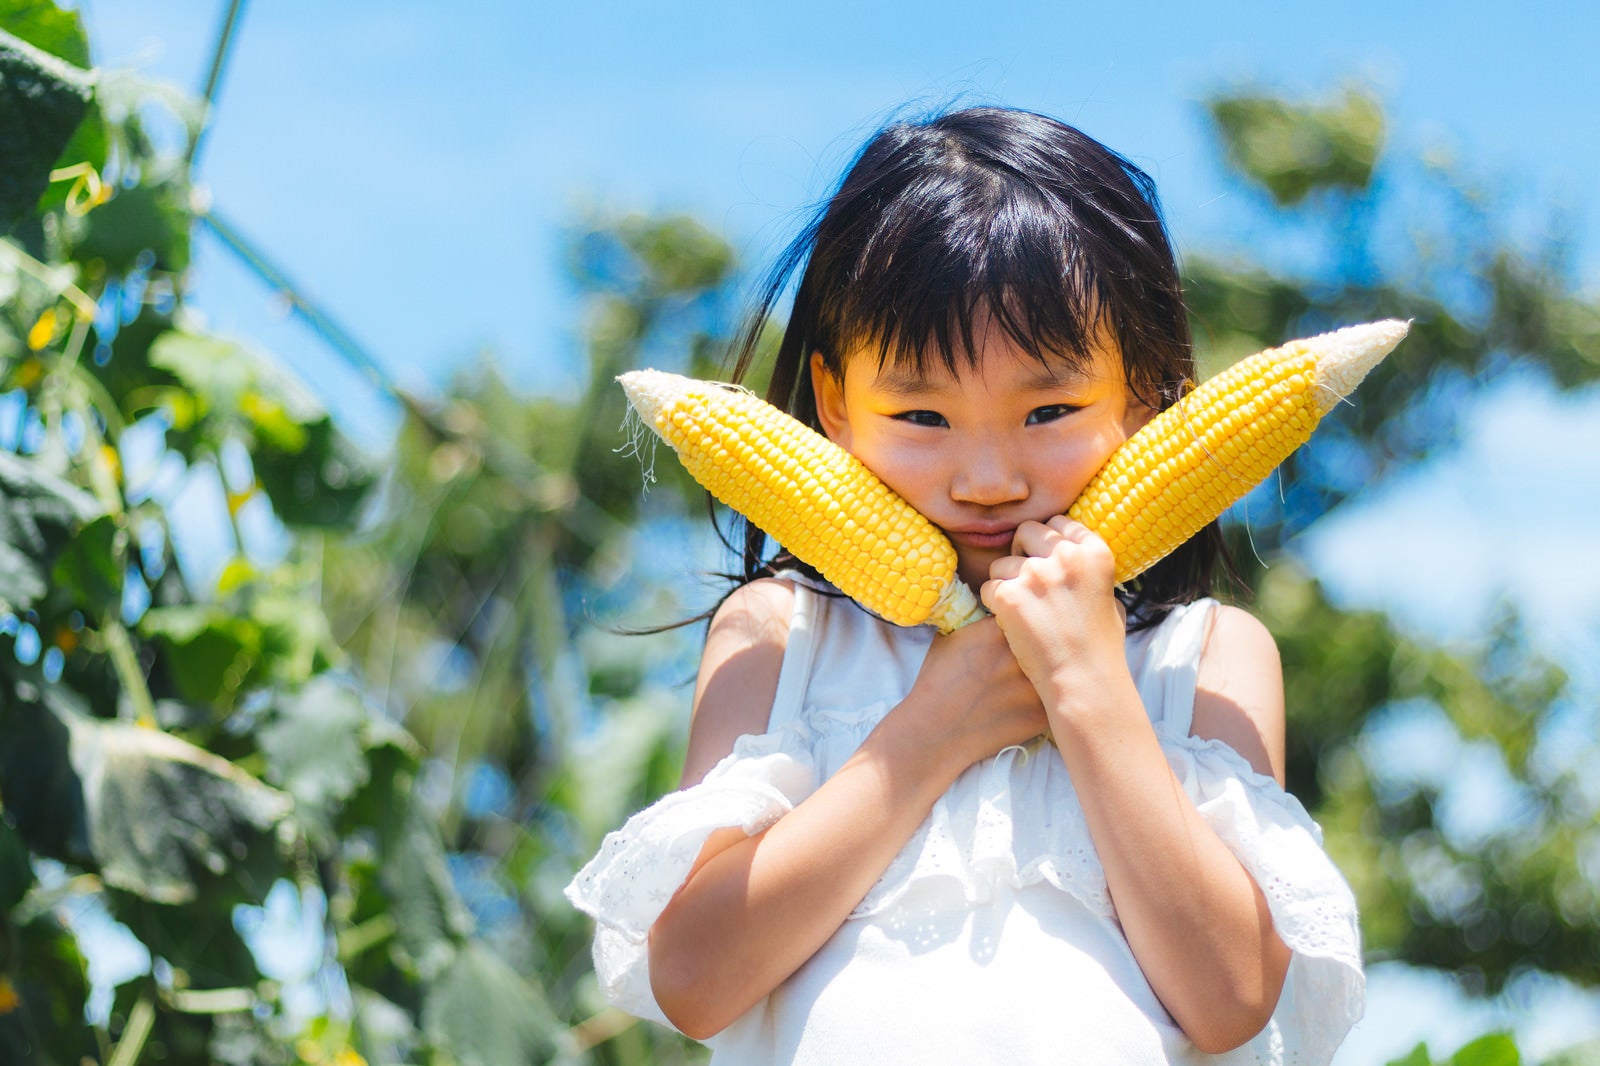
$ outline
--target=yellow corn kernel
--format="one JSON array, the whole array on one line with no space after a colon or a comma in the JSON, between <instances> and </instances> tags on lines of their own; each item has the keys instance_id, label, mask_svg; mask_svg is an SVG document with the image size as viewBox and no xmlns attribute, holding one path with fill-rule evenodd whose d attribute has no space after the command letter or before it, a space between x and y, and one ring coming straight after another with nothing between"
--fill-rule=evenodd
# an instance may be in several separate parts
<instances>
[{"instance_id":1,"label":"yellow corn kernel","mask_svg":"<svg viewBox=\"0 0 1600 1066\"><path fill-rule=\"evenodd\" d=\"M973 594L956 576L956 552L942 532L889 488L852 455L782 411L743 389L652 370L626 373L619 378L636 413L673 448L688 471L719 500L733 508L856 601L896 625L915 625L930 621L948 630L966 615L982 616ZM800 463L784 462L790 456L805 456Z\"/></svg>"},{"instance_id":2,"label":"yellow corn kernel","mask_svg":"<svg viewBox=\"0 0 1600 1066\"><path fill-rule=\"evenodd\" d=\"M1128 581L1170 553L1257 485L1312 433L1318 422L1405 336L1410 324L1391 320L1351 327L1253 354L1214 376L1150 422L1122 445L1085 489L1067 514L1104 538L1116 560L1116 581Z\"/></svg>"}]
</instances>

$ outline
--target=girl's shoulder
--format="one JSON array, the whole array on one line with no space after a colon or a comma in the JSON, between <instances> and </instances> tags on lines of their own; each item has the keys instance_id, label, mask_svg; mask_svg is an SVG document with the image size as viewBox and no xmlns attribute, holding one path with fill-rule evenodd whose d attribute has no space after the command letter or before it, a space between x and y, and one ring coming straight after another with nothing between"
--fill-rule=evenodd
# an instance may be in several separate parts
<instances>
[{"instance_id":1,"label":"girl's shoulder","mask_svg":"<svg viewBox=\"0 0 1600 1066\"><path fill-rule=\"evenodd\" d=\"M711 628L732 626L747 630L753 623L763 632L776 624L786 631L795 600L795 582L787 576L757 578L740 585L729 593L713 612Z\"/></svg>"},{"instance_id":2,"label":"girl's shoulder","mask_svg":"<svg viewBox=\"0 0 1600 1066\"><path fill-rule=\"evenodd\" d=\"M1218 605L1211 611L1198 669L1191 733L1199 737L1224 741L1245 757L1258 772L1283 782L1285 713L1281 662L1275 640L1264 624L1251 613L1235 606Z\"/></svg>"},{"instance_id":3,"label":"girl's shoulder","mask_svg":"<svg viewBox=\"0 0 1600 1066\"><path fill-rule=\"evenodd\" d=\"M697 679L683 785L694 784L732 750L733 743L740 735L765 733L783 664L795 598L795 585L781 578L760 578L735 588L714 611L708 629Z\"/></svg>"}]
</instances>

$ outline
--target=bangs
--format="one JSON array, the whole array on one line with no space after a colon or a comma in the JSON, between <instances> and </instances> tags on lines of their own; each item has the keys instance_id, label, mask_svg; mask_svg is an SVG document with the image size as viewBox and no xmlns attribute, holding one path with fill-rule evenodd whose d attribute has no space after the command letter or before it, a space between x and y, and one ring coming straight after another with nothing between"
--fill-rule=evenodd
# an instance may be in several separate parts
<instances>
[{"instance_id":1,"label":"bangs","mask_svg":"<svg viewBox=\"0 0 1600 1066\"><path fill-rule=\"evenodd\" d=\"M820 347L831 366L841 366L847 354L875 349L880 368L891 364L926 373L938 362L953 375L976 364L986 330L998 327L1017 347L1042 364L1086 372L1106 318L1109 293L1093 267L1069 204L1002 170L968 161L963 167L921 174L871 220L871 229L854 246L861 250L853 262L835 264L841 282L819 323Z\"/></svg>"}]
</instances>

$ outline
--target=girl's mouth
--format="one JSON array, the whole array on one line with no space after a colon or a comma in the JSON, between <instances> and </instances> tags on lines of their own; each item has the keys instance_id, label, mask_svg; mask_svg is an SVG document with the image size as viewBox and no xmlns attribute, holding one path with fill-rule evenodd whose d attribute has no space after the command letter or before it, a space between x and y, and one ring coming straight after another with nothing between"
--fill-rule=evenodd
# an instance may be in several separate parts
<instances>
[{"instance_id":1,"label":"girl's mouth","mask_svg":"<svg viewBox=\"0 0 1600 1066\"><path fill-rule=\"evenodd\" d=\"M1015 531L1012 526L990 531L978 529L965 530L951 529L945 531L951 540L960 545L975 549L986 550L1010 550Z\"/></svg>"}]
</instances>

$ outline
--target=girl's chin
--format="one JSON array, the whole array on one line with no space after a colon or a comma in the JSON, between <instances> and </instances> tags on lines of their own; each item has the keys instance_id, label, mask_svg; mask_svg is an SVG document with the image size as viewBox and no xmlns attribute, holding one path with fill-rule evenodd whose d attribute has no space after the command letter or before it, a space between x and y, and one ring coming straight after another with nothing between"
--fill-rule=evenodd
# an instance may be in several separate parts
<instances>
[{"instance_id":1,"label":"girl's chin","mask_svg":"<svg viewBox=\"0 0 1600 1066\"><path fill-rule=\"evenodd\" d=\"M1009 551L997 549L983 552L969 551L960 553L958 557L957 573L959 578L977 592L983 583L989 579L991 565L995 561L1008 555Z\"/></svg>"}]
</instances>

